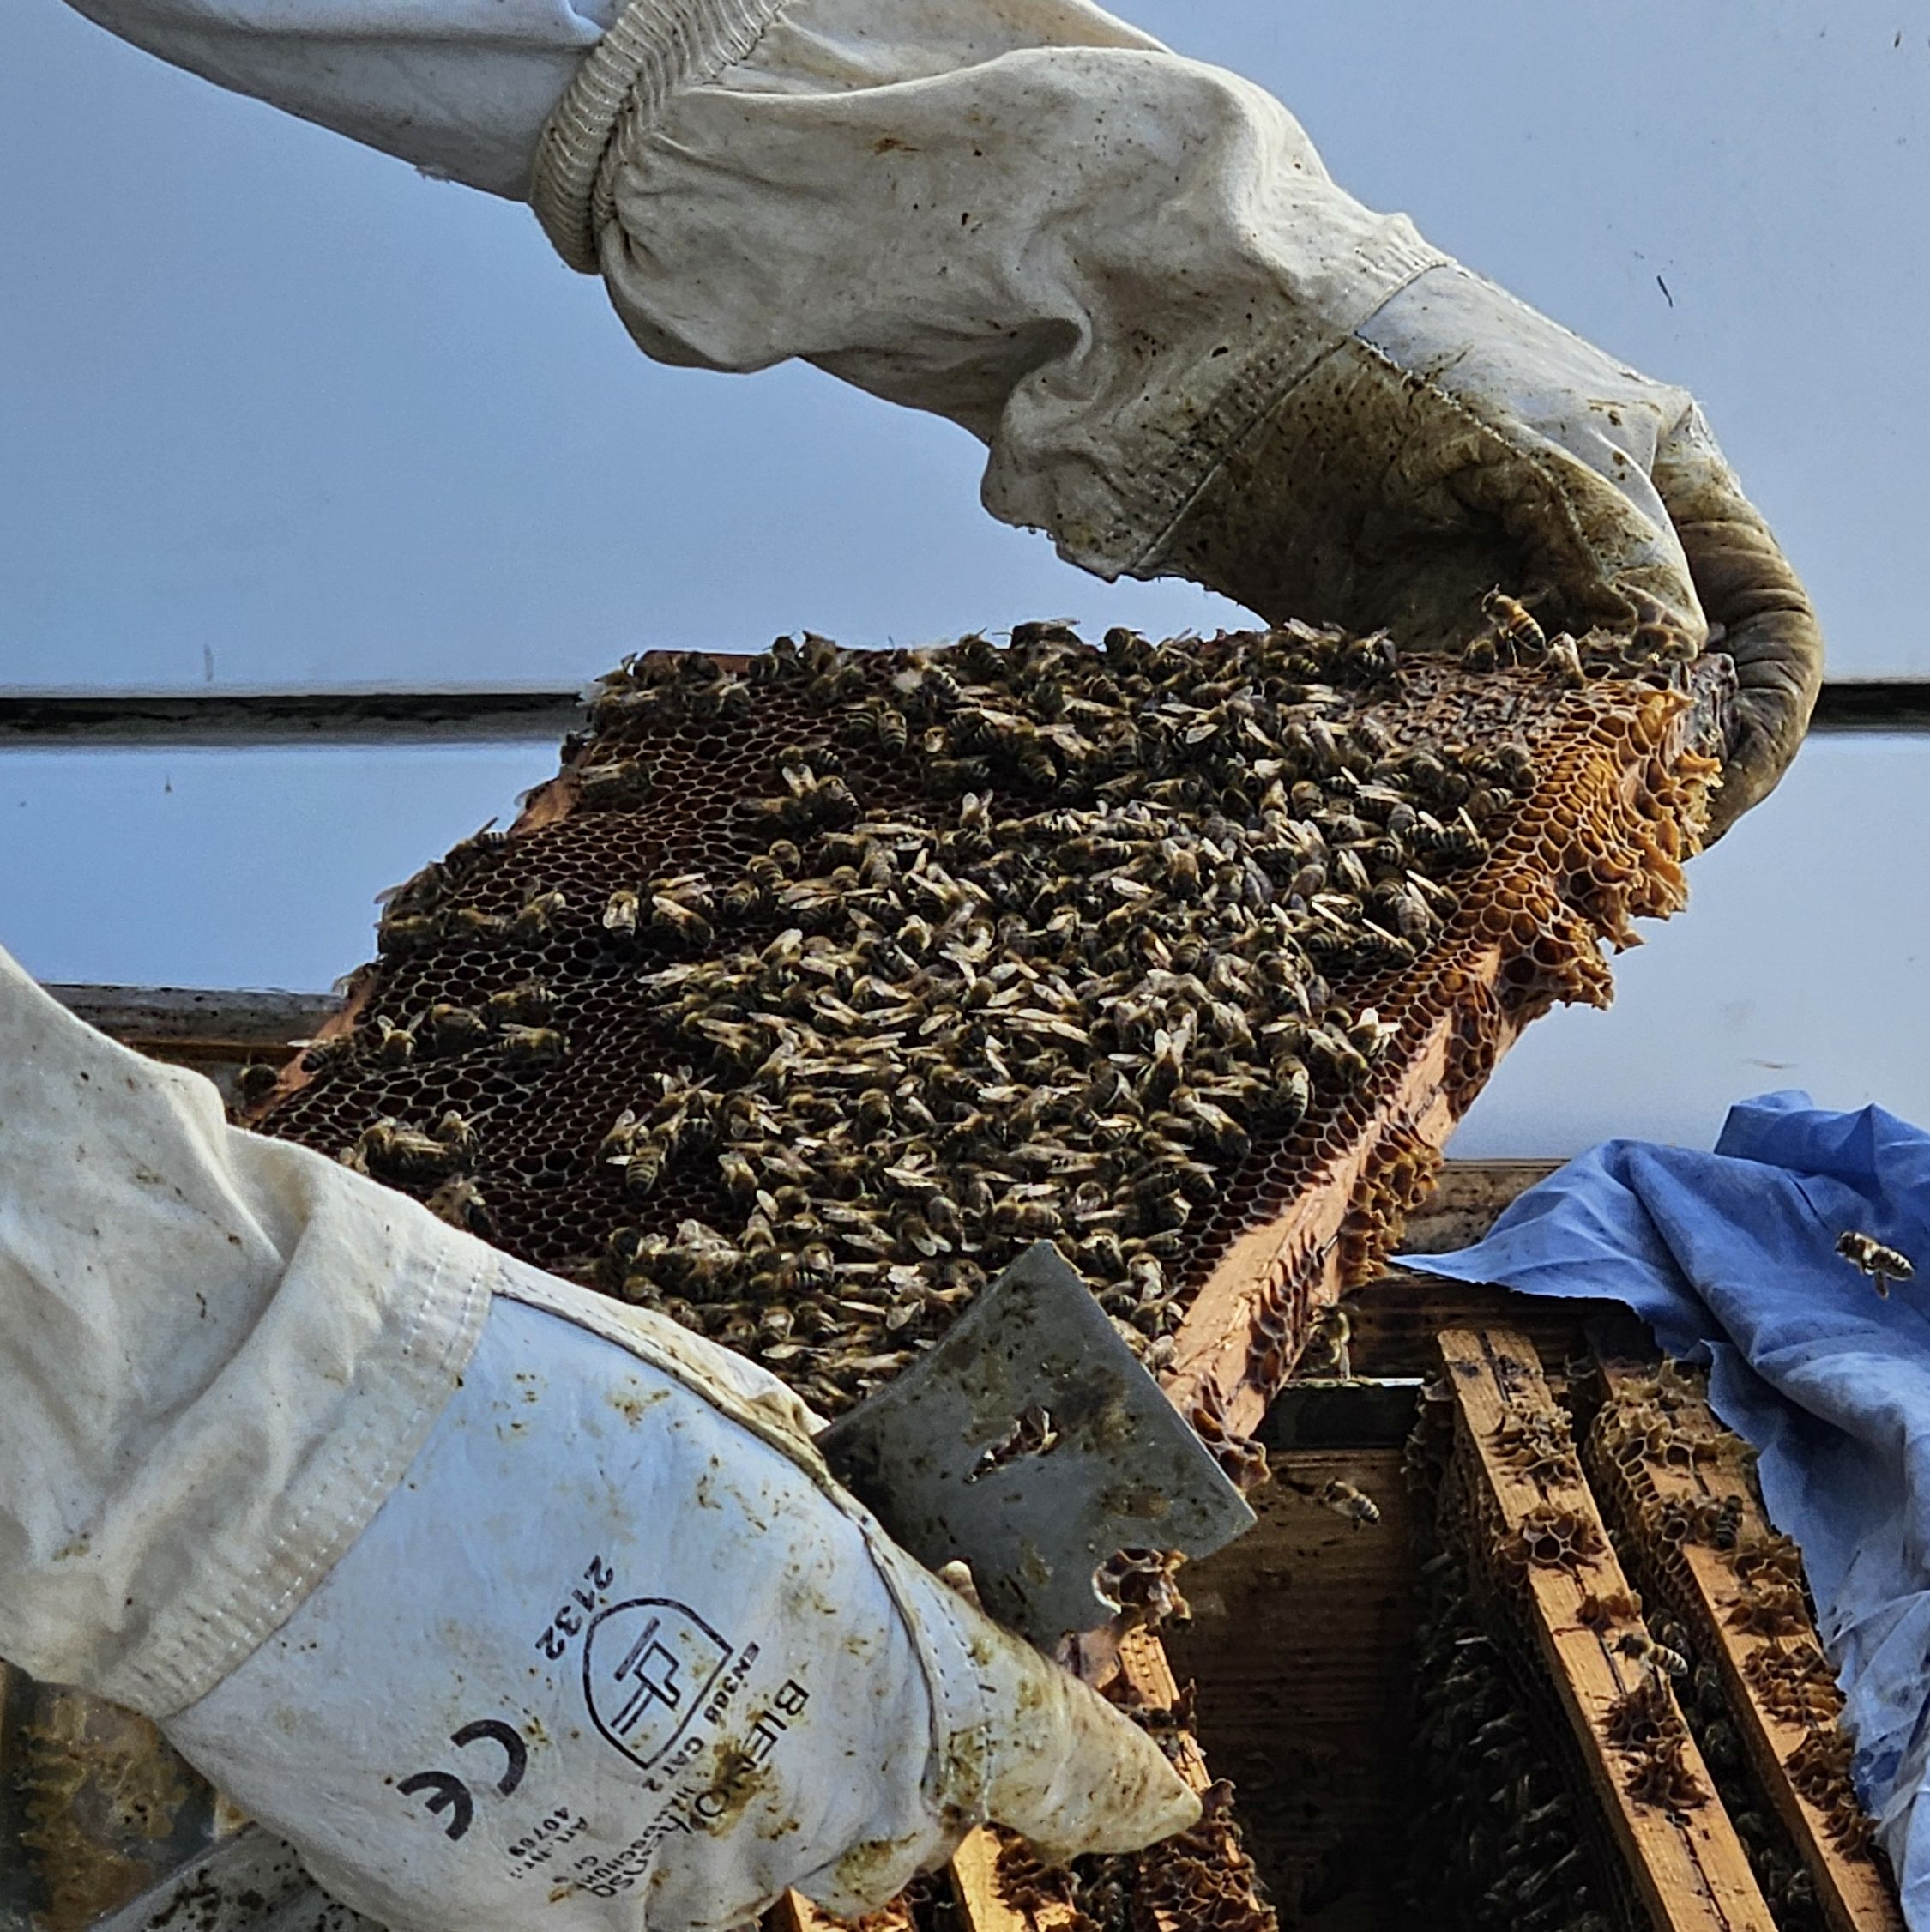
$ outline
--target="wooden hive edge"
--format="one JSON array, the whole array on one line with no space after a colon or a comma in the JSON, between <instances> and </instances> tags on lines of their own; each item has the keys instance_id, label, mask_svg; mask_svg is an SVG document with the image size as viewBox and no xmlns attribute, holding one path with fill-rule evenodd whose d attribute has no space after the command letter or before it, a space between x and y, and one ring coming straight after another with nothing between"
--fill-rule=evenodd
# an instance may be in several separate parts
<instances>
[{"instance_id":1,"label":"wooden hive edge","mask_svg":"<svg viewBox=\"0 0 1930 1932\"><path fill-rule=\"evenodd\" d=\"M1461 1012L1477 1001L1493 999L1505 961L1498 941L1441 969L1461 975L1452 1006L1435 1018L1366 1128L1330 1162L1326 1175L1274 1217L1239 1235L1200 1287L1176 1336L1173 1362L1161 1380L1172 1401L1192 1419L1205 1410L1233 1435L1251 1435L1285 1381L1303 1346L1311 1314L1338 1299L1345 1286L1341 1239L1361 1186L1381 1149L1404 1140L1440 1152L1474 1095L1453 1096L1449 1081L1455 1033ZM1724 673L1713 669L1682 698L1647 758L1631 761L1619 776L1624 805L1632 808L1644 782L1643 765L1654 758L1672 770L1707 740L1722 714L1727 684ZM1529 1023L1496 1006L1492 1044L1497 1065ZM1506 1198L1550 1169L1540 1163L1505 1163Z\"/></svg>"},{"instance_id":2,"label":"wooden hive edge","mask_svg":"<svg viewBox=\"0 0 1930 1932\"><path fill-rule=\"evenodd\" d=\"M1874 1856L1846 1852L1833 1841L1827 1811L1798 1790L1787 1767L1791 1758L1820 1727L1785 1718L1768 1707L1746 1668L1752 1655L1781 1650L1782 1640L1738 1628L1731 1617L1740 1599L1740 1581L1722 1550L1693 1537L1680 1546L1684 1571L1671 1593L1688 1596L1684 1620L1714 1655L1730 1710L1759 1783L1815 1882L1818 1904L1834 1932L1903 1932L1901 1909ZM1734 1499L1739 1506L1738 1543L1771 1534L1771 1527L1758 1506L1740 1465L1681 1467L1647 1459L1642 1466L1659 1504L1695 1505ZM1648 1373L1647 1367L1608 1358L1600 1361L1604 1389L1612 1401ZM1720 1427L1704 1404L1699 1405L1712 1430ZM1812 1628L1805 1634L1822 1651Z\"/></svg>"},{"instance_id":3,"label":"wooden hive edge","mask_svg":"<svg viewBox=\"0 0 1930 1932\"><path fill-rule=\"evenodd\" d=\"M1561 1508L1592 1523L1595 1548L1566 1567L1527 1563L1521 1580L1533 1638L1567 1720L1577 1751L1636 1888L1658 1932L1774 1932L1774 1924L1741 1846L1678 1710L1681 1760L1707 1796L1693 1809L1676 1811L1633 1799L1606 1730L1610 1714L1642 1675L1613 1653L1602 1631L1580 1615L1585 1599L1627 1597L1628 1589L1578 1464L1571 1477L1536 1480L1511 1468L1497 1443L1497 1434L1513 1416L1559 1414L1529 1342L1508 1330L1448 1330L1438 1337L1442 1360L1458 1418L1457 1433L1476 1476L1509 1531L1520 1531L1534 1512L1558 1499ZM1672 1706L1666 1678L1657 1678Z\"/></svg>"}]
</instances>

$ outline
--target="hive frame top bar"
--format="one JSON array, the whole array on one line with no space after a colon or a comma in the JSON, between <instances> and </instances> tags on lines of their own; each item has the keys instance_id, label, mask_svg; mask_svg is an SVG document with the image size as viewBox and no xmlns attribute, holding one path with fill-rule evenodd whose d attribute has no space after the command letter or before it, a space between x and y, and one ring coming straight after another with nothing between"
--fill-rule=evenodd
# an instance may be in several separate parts
<instances>
[{"instance_id":1,"label":"hive frame top bar","mask_svg":"<svg viewBox=\"0 0 1930 1932\"><path fill-rule=\"evenodd\" d=\"M1210 1438L1253 1435L1301 1351L1316 1312L1377 1274L1407 1217L1431 1193L1446 1140L1473 1096L1455 1066L1469 1017L1487 1032L1482 1082L1540 1008L1510 1014L1494 999L1506 962L1499 941L1470 946L1454 1010L1440 1011L1424 1040L1408 1051L1400 1082L1384 1097L1373 1124L1334 1158L1319 1183L1304 1191L1280 1216L1245 1233L1202 1283L1176 1339L1175 1362L1164 1380L1169 1395ZM1689 703L1673 721L1655 751L1662 766L1722 740L1734 685L1728 660L1717 658L1692 667ZM1363 1190L1372 1192L1376 1166L1395 1168L1398 1183L1380 1203L1361 1201ZM1632 767L1622 775L1622 800L1633 806L1642 775Z\"/></svg>"}]
</instances>

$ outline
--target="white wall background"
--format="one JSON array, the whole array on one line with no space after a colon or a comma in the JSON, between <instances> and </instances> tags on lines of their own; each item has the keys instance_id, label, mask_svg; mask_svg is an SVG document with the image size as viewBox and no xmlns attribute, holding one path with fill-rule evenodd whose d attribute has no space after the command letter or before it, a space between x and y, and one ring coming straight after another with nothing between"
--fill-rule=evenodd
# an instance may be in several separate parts
<instances>
[{"instance_id":1,"label":"white wall background","mask_svg":"<svg viewBox=\"0 0 1930 1932\"><path fill-rule=\"evenodd\" d=\"M448 188L154 64L48 0L15 0L0 93L0 681L21 688L576 682L641 644L750 646L802 624L859 643L927 638L1043 613L1169 630L1217 621L1226 607L1182 586L1099 587L976 510L977 449L958 431L892 412L805 370L727 379L656 369L637 358L595 290L551 259L526 212ZM1184 49L1254 74L1297 109L1342 181L1622 355L1695 389L1819 597L1840 675L1930 674L1915 573L1930 530L1930 375L1920 347L1930 298L1930 19L1918 0L1606 0L1585 8L1433 0L1141 0L1128 11ZM1470 1119L1457 1152L1565 1151L1611 1132L1706 1140L1730 1098L1779 1084L1930 1117L1930 1055L1921 1020L1930 739L1816 742L1782 794L1696 868L1697 905L1625 964L1614 1013L1558 1017L1535 1030ZM520 748L496 753L0 754L0 936L45 977L318 987L365 954L371 894L509 804L550 762Z\"/></svg>"}]
</instances>

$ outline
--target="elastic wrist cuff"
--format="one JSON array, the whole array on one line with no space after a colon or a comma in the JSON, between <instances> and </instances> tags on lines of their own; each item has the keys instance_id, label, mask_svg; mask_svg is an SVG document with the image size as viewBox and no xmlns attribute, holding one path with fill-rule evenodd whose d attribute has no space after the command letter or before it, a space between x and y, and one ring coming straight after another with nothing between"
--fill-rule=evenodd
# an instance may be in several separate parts
<instances>
[{"instance_id":1,"label":"elastic wrist cuff","mask_svg":"<svg viewBox=\"0 0 1930 1932\"><path fill-rule=\"evenodd\" d=\"M647 132L661 117L673 94L685 87L703 85L751 51L786 0L633 0L586 59L546 124L536 149L530 199L545 232L563 259L579 272L595 273L599 264L598 238L614 213L608 205L606 165L621 132Z\"/></svg>"}]
</instances>

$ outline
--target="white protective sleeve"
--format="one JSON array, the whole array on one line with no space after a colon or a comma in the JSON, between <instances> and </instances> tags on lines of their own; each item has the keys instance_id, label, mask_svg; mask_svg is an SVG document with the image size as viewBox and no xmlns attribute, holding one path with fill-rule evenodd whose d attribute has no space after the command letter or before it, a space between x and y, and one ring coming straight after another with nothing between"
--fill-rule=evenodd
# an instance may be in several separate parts
<instances>
[{"instance_id":1,"label":"white protective sleeve","mask_svg":"<svg viewBox=\"0 0 1930 1932\"><path fill-rule=\"evenodd\" d=\"M0 952L0 1653L45 1680L80 1685L159 1718L202 1696L256 1647L356 1538L425 1439L475 1344L488 1300L493 1265L412 1203L303 1150L230 1130L214 1089L200 1077L154 1065L84 1027Z\"/></svg>"},{"instance_id":2,"label":"white protective sleeve","mask_svg":"<svg viewBox=\"0 0 1930 1932\"><path fill-rule=\"evenodd\" d=\"M0 955L0 1657L142 1711L243 1809L289 1839L338 1898L401 1932L722 1929L745 1923L791 1885L849 1913L875 1907L988 1816L1062 1851L1130 1849L1191 1823L1199 1806L1144 1734L908 1560L832 1481L809 1440L812 1417L774 1377L684 1330L516 1263L335 1162L230 1126L204 1079L144 1060L78 1023Z\"/></svg>"},{"instance_id":3,"label":"white protective sleeve","mask_svg":"<svg viewBox=\"0 0 1930 1932\"><path fill-rule=\"evenodd\" d=\"M622 9L623 0L69 0L77 10L122 38L178 66L413 164L425 172L512 198L527 195L534 152L544 123L590 50Z\"/></svg>"},{"instance_id":4,"label":"white protective sleeve","mask_svg":"<svg viewBox=\"0 0 1930 1932\"><path fill-rule=\"evenodd\" d=\"M793 1448L810 1433L809 1413L775 1377L658 1317L624 1310L512 1261L401 1195L309 1150L231 1127L208 1081L134 1054L73 1017L0 950L0 1654L45 1681L77 1685L163 1721L205 1695L257 1648L353 1544L415 1458L462 1380L495 1298L512 1294L577 1310L691 1381L745 1427Z\"/></svg>"},{"instance_id":5,"label":"white protective sleeve","mask_svg":"<svg viewBox=\"0 0 1930 1932\"><path fill-rule=\"evenodd\" d=\"M1108 577L1146 565L1227 444L1334 342L1438 257L1402 217L1375 214L1333 184L1301 127L1266 91L1224 70L1178 56L1085 0L641 0L585 61L616 0L73 0L89 16L167 58L475 186L534 196L551 237L577 267L602 271L619 315L648 354L677 364L743 371L800 357L889 400L950 417L989 444L983 500L1001 520L1048 529L1067 557ZM536 171L537 130L563 101Z\"/></svg>"}]
</instances>

